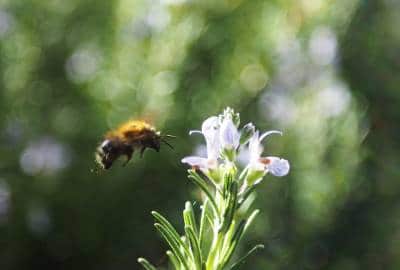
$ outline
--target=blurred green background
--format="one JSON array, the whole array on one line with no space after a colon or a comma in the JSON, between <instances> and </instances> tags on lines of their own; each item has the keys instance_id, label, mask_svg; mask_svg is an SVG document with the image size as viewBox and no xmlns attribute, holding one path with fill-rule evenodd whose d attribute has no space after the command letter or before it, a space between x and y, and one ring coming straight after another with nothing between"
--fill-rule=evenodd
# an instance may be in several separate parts
<instances>
[{"instance_id":1,"label":"blurred green background","mask_svg":"<svg viewBox=\"0 0 400 270\"><path fill-rule=\"evenodd\" d=\"M171 219L175 225L181 226L181 211L185 200L199 200L199 194L186 179L186 168L179 162L183 156L203 150L200 136L188 137L188 130L198 128L205 117L221 112L224 107L231 106L241 113L243 123L253 121L261 130L280 129L286 136L270 138L266 146L267 154L287 158L293 166L290 175L280 180L269 175L260 188L254 205L263 211L242 244L241 253L258 242L267 246L252 257L242 269L400 269L400 91L400 1L392 0L267 0L202 0L115 1L73 0L0 0L0 269L141 269L136 261L138 256L145 256L157 265L166 266L165 245L153 228L150 211L156 209ZM137 157L124 169L119 162L109 172L93 174L95 148L106 131L131 117L150 118L161 131L179 136L173 142L175 150L164 148L158 153L148 150L142 159Z\"/></svg>"}]
</instances>

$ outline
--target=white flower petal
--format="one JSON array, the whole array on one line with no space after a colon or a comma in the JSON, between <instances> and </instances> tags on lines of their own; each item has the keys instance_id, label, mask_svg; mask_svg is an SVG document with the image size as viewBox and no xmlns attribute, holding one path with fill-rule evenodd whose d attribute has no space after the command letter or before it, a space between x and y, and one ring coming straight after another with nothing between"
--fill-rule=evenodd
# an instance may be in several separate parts
<instances>
[{"instance_id":1,"label":"white flower petal","mask_svg":"<svg viewBox=\"0 0 400 270\"><path fill-rule=\"evenodd\" d=\"M218 159L220 152L220 145L219 141L218 136L215 136L206 141L207 145L207 155L208 159Z\"/></svg>"},{"instance_id":2,"label":"white flower petal","mask_svg":"<svg viewBox=\"0 0 400 270\"><path fill-rule=\"evenodd\" d=\"M257 162L261 155L263 151L263 147L260 142L259 137L259 131L256 131L251 138L249 142L250 162L250 163L255 162Z\"/></svg>"},{"instance_id":3,"label":"white flower petal","mask_svg":"<svg viewBox=\"0 0 400 270\"><path fill-rule=\"evenodd\" d=\"M267 157L267 158L270 162L266 166L269 173L271 173L271 174L279 177L287 175L290 169L290 165L288 161L284 159L282 159L278 157Z\"/></svg>"},{"instance_id":4,"label":"white flower petal","mask_svg":"<svg viewBox=\"0 0 400 270\"><path fill-rule=\"evenodd\" d=\"M220 132L220 142L223 148L235 149L239 146L240 134L237 128L234 124L231 118L232 117L226 117L223 121L221 125Z\"/></svg>"},{"instance_id":5,"label":"white flower petal","mask_svg":"<svg viewBox=\"0 0 400 270\"><path fill-rule=\"evenodd\" d=\"M205 138L207 147L207 157L210 159L217 159L219 155L220 151L220 146L218 134L219 134L219 122L218 117L214 116L208 118L203 122L202 127L202 132Z\"/></svg>"},{"instance_id":6,"label":"white flower petal","mask_svg":"<svg viewBox=\"0 0 400 270\"><path fill-rule=\"evenodd\" d=\"M207 167L207 162L209 161L205 158L194 156L189 156L184 158L180 161L183 163L186 163L192 166L203 168Z\"/></svg>"},{"instance_id":7,"label":"white flower petal","mask_svg":"<svg viewBox=\"0 0 400 270\"><path fill-rule=\"evenodd\" d=\"M202 123L202 132L205 137L207 137L208 134L213 134L218 128L218 118L217 116L213 116L208 118Z\"/></svg>"}]
</instances>

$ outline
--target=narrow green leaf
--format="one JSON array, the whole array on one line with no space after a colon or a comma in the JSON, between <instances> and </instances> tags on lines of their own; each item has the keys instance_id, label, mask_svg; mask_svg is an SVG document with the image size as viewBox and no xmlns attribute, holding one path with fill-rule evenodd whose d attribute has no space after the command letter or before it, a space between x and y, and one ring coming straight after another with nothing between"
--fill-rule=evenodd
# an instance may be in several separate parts
<instances>
[{"instance_id":1,"label":"narrow green leaf","mask_svg":"<svg viewBox=\"0 0 400 270\"><path fill-rule=\"evenodd\" d=\"M210 216L207 215L206 218L211 228L212 227L214 226L214 223Z\"/></svg>"},{"instance_id":2,"label":"narrow green leaf","mask_svg":"<svg viewBox=\"0 0 400 270\"><path fill-rule=\"evenodd\" d=\"M214 211L216 216L219 217L219 211L216 203L205 181L195 172L191 170L189 170L189 176L188 176L205 194L209 200Z\"/></svg>"},{"instance_id":3,"label":"narrow green leaf","mask_svg":"<svg viewBox=\"0 0 400 270\"><path fill-rule=\"evenodd\" d=\"M240 266L244 264L244 262L251 254L260 249L264 249L264 245L260 244L254 247L243 256L234 263L230 268L230 270L231 270Z\"/></svg>"},{"instance_id":4,"label":"narrow green leaf","mask_svg":"<svg viewBox=\"0 0 400 270\"><path fill-rule=\"evenodd\" d=\"M246 222L246 220L242 220L239 224L233 236L229 247L225 254L223 255L223 259L221 260L220 267L219 269L223 269L226 264L228 263L240 240L243 234Z\"/></svg>"},{"instance_id":5,"label":"narrow green leaf","mask_svg":"<svg viewBox=\"0 0 400 270\"><path fill-rule=\"evenodd\" d=\"M204 234L206 227L206 220L208 208L209 201L206 197L202 206L201 213L200 221L199 236L199 243L201 249L203 246L204 238Z\"/></svg>"},{"instance_id":6,"label":"narrow green leaf","mask_svg":"<svg viewBox=\"0 0 400 270\"><path fill-rule=\"evenodd\" d=\"M193 229L190 227L185 227L185 230L187 237L189 240L193 256L194 256L195 263L197 267L198 270L201 270L202 261L202 257L198 239L194 233Z\"/></svg>"},{"instance_id":7,"label":"narrow green leaf","mask_svg":"<svg viewBox=\"0 0 400 270\"><path fill-rule=\"evenodd\" d=\"M213 177L210 177L202 173L201 176L198 171L194 169L189 169L188 171L189 175L192 174L194 174L201 178L202 178L206 185L208 184L208 182L220 193L222 192L220 187L217 183Z\"/></svg>"},{"instance_id":8,"label":"narrow green leaf","mask_svg":"<svg viewBox=\"0 0 400 270\"><path fill-rule=\"evenodd\" d=\"M226 253L230 246L231 241L235 231L236 225L236 223L234 219L231 223L231 225L225 234L224 239L224 240L221 253L222 255L222 257Z\"/></svg>"},{"instance_id":9,"label":"narrow green leaf","mask_svg":"<svg viewBox=\"0 0 400 270\"><path fill-rule=\"evenodd\" d=\"M224 255L222 266L225 266L229 261L233 253L241 238L247 230L252 223L259 212L259 209L255 209L252 213L247 220L243 220L239 225L232 239L230 247L226 252Z\"/></svg>"},{"instance_id":10,"label":"narrow green leaf","mask_svg":"<svg viewBox=\"0 0 400 270\"><path fill-rule=\"evenodd\" d=\"M224 215L223 223L220 229L220 231L224 232L229 229L230 226L232 222L232 220L236 211L237 203L237 198L238 186L237 182L233 182L231 183L229 192L228 201L227 207L225 212Z\"/></svg>"},{"instance_id":11,"label":"narrow green leaf","mask_svg":"<svg viewBox=\"0 0 400 270\"><path fill-rule=\"evenodd\" d=\"M250 195L251 195L257 186L257 184L255 184L250 187L242 194L240 199L239 200L239 207L246 201L249 196Z\"/></svg>"},{"instance_id":12,"label":"narrow green leaf","mask_svg":"<svg viewBox=\"0 0 400 270\"><path fill-rule=\"evenodd\" d=\"M250 215L247 220L244 228L244 232L246 232L249 227L252 223L257 215L258 215L260 211L259 209L255 209Z\"/></svg>"},{"instance_id":13,"label":"narrow green leaf","mask_svg":"<svg viewBox=\"0 0 400 270\"><path fill-rule=\"evenodd\" d=\"M194 211L191 202L187 201L185 204L185 209L183 214L184 218L185 226L190 226L193 230L197 237L198 234L198 230L197 225L195 218Z\"/></svg>"},{"instance_id":14,"label":"narrow green leaf","mask_svg":"<svg viewBox=\"0 0 400 270\"><path fill-rule=\"evenodd\" d=\"M159 213L155 211L151 211L152 215L153 215L157 222L161 224L171 236L178 245L181 246L186 254L186 256L190 256L190 252L188 249L188 247L181 238L177 231L174 228L170 222L164 217Z\"/></svg>"},{"instance_id":15,"label":"narrow green leaf","mask_svg":"<svg viewBox=\"0 0 400 270\"><path fill-rule=\"evenodd\" d=\"M190 269L188 265L187 258L184 254L180 249L180 245L178 244L167 230L165 227L158 223L155 223L154 225L158 231L159 231L162 236L167 242L171 248L175 255L177 257L184 267L184 268L189 270Z\"/></svg>"},{"instance_id":16,"label":"narrow green leaf","mask_svg":"<svg viewBox=\"0 0 400 270\"><path fill-rule=\"evenodd\" d=\"M256 194L255 193L251 193L246 200L241 204L238 203L238 207L237 208L240 213L244 215L245 214L249 212L253 207L252 206L256 198ZM240 198L238 201L240 202Z\"/></svg>"},{"instance_id":17,"label":"narrow green leaf","mask_svg":"<svg viewBox=\"0 0 400 270\"><path fill-rule=\"evenodd\" d=\"M241 185L243 184L248 171L248 167L246 167L246 168L242 170L241 174L239 176L238 180L238 184Z\"/></svg>"},{"instance_id":18,"label":"narrow green leaf","mask_svg":"<svg viewBox=\"0 0 400 270\"><path fill-rule=\"evenodd\" d=\"M173 233L176 238L180 238L180 235L178 233L169 221L163 216L159 213L155 211L152 211L151 213L158 223L162 224L163 225L172 233Z\"/></svg>"},{"instance_id":19,"label":"narrow green leaf","mask_svg":"<svg viewBox=\"0 0 400 270\"><path fill-rule=\"evenodd\" d=\"M222 194L224 199L225 199L229 196L232 183L233 183L233 179L232 174L229 173L225 175L223 184L224 184L223 190Z\"/></svg>"},{"instance_id":20,"label":"narrow green leaf","mask_svg":"<svg viewBox=\"0 0 400 270\"><path fill-rule=\"evenodd\" d=\"M155 267L145 259L143 258L138 258L137 262L138 261L146 270L157 270L156 267Z\"/></svg>"},{"instance_id":21,"label":"narrow green leaf","mask_svg":"<svg viewBox=\"0 0 400 270\"><path fill-rule=\"evenodd\" d=\"M175 269L175 270L179 270L181 269L181 265L179 261L172 251L168 250L167 249L166 253Z\"/></svg>"}]
</instances>

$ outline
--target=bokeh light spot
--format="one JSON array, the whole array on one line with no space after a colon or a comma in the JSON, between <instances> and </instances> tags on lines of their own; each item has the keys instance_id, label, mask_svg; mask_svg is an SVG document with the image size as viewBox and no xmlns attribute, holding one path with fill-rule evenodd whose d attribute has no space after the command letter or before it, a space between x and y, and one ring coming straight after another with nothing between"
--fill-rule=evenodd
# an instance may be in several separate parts
<instances>
[{"instance_id":1,"label":"bokeh light spot","mask_svg":"<svg viewBox=\"0 0 400 270\"><path fill-rule=\"evenodd\" d=\"M98 66L100 61L100 56L98 52L94 49L77 49L68 59L65 66L68 78L72 81L76 83L82 83L87 81L91 79L95 76L96 71L98 70Z\"/></svg>"},{"instance_id":2,"label":"bokeh light spot","mask_svg":"<svg viewBox=\"0 0 400 270\"><path fill-rule=\"evenodd\" d=\"M310 41L309 46L309 53L311 58L316 64L323 65L327 65L331 64L334 60L336 55L337 47L337 40L336 36L333 31L329 28L325 27L319 27L313 31Z\"/></svg>"},{"instance_id":3,"label":"bokeh light spot","mask_svg":"<svg viewBox=\"0 0 400 270\"><path fill-rule=\"evenodd\" d=\"M25 149L20 157L20 164L21 168L26 174L31 175L43 174L47 175L51 175L56 173L67 166L70 161L70 155L65 146L58 142L54 139L50 137L45 137L37 141L31 142L26 149Z\"/></svg>"},{"instance_id":4,"label":"bokeh light spot","mask_svg":"<svg viewBox=\"0 0 400 270\"><path fill-rule=\"evenodd\" d=\"M250 64L252 65L247 65L242 71L240 75L240 81L243 87L247 90L251 92L256 92L262 89L266 86L268 79L268 75L265 70L261 65L257 64Z\"/></svg>"}]
</instances>

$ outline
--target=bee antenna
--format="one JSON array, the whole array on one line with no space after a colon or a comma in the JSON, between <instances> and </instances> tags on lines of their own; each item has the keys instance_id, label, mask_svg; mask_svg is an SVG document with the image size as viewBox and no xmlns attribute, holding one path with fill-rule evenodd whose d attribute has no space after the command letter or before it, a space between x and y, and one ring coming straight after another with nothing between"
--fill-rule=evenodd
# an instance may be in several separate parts
<instances>
[{"instance_id":1,"label":"bee antenna","mask_svg":"<svg viewBox=\"0 0 400 270\"><path fill-rule=\"evenodd\" d=\"M174 149L172 145L168 143L165 139L161 137L161 141L167 145L172 149Z\"/></svg>"},{"instance_id":2,"label":"bee antenna","mask_svg":"<svg viewBox=\"0 0 400 270\"><path fill-rule=\"evenodd\" d=\"M164 135L163 133L162 137L169 138L176 138L178 137L173 135L167 134Z\"/></svg>"}]
</instances>

